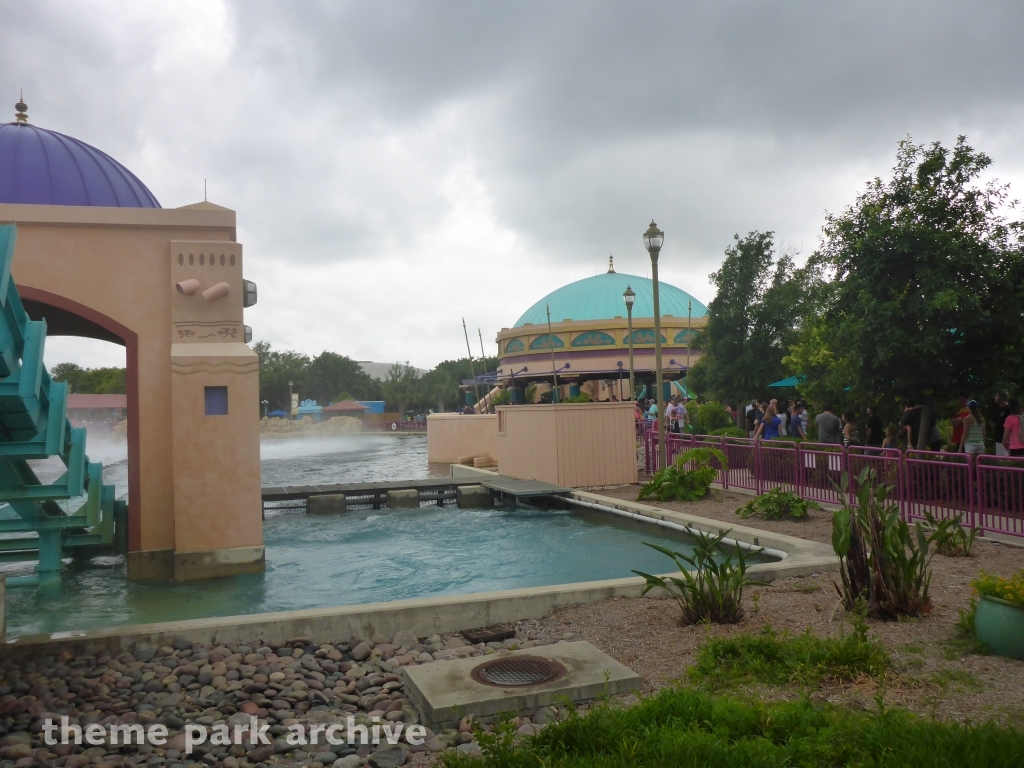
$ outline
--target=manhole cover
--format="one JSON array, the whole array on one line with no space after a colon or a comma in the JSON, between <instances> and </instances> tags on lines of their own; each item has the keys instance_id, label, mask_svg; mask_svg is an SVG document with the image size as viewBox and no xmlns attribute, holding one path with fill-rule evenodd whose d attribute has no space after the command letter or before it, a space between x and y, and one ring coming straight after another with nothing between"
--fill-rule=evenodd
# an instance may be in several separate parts
<instances>
[{"instance_id":1,"label":"manhole cover","mask_svg":"<svg viewBox=\"0 0 1024 768\"><path fill-rule=\"evenodd\" d=\"M519 656L493 660L474 668L471 675L474 680L483 684L498 687L522 687L536 685L558 679L567 673L565 667L557 662L538 657Z\"/></svg>"}]
</instances>

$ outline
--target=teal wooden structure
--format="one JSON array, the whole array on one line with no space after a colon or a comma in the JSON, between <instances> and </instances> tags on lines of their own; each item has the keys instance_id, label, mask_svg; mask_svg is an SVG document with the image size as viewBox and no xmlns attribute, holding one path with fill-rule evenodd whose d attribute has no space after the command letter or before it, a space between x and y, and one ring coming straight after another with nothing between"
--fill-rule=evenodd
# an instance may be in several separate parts
<instances>
[{"instance_id":1,"label":"teal wooden structure","mask_svg":"<svg viewBox=\"0 0 1024 768\"><path fill-rule=\"evenodd\" d=\"M42 364L47 322L28 318L11 274L16 237L16 225L0 226L0 504L7 504L15 514L0 519L0 562L38 560L37 575L27 583L59 581L64 553L89 555L117 549L117 539L123 538L124 524L116 537L115 515L125 522L126 504L115 504L114 486L102 484L102 464L90 462L85 452L86 430L72 427L66 415L68 384L54 382ZM43 484L27 462L58 456L67 470L52 483ZM70 499L67 511L57 502Z\"/></svg>"}]
</instances>

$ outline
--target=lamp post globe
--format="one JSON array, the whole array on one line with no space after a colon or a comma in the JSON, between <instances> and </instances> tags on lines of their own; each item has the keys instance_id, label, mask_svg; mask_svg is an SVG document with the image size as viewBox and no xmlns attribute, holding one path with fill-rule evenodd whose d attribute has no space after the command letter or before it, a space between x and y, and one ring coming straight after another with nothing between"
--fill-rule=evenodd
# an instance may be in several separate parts
<instances>
[{"instance_id":1,"label":"lamp post globe","mask_svg":"<svg viewBox=\"0 0 1024 768\"><path fill-rule=\"evenodd\" d=\"M665 468L667 464L667 447L665 443L665 425L664 421L665 409L663 386L661 338L661 319L659 295L658 266L658 259L664 240L664 234L652 220L650 226L643 235L643 242L650 255L652 267L652 281L656 379L656 394L659 454L661 468Z\"/></svg>"},{"instance_id":2,"label":"lamp post globe","mask_svg":"<svg viewBox=\"0 0 1024 768\"><path fill-rule=\"evenodd\" d=\"M632 319L632 310L636 295L628 284L623 296L627 311L628 327L629 363L629 372L630 400L635 399L636 395L634 376L633 341Z\"/></svg>"}]
</instances>

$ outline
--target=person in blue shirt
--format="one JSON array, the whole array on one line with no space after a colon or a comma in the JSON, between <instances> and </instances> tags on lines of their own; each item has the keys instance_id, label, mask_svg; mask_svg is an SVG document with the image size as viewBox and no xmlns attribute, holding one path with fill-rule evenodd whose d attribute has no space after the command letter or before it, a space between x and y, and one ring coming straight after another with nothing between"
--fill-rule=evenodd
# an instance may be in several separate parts
<instances>
[{"instance_id":1,"label":"person in blue shirt","mask_svg":"<svg viewBox=\"0 0 1024 768\"><path fill-rule=\"evenodd\" d=\"M781 420L778 416L774 405L769 405L755 435L755 439L763 434L765 440L780 439L779 429L781 424Z\"/></svg>"},{"instance_id":2,"label":"person in blue shirt","mask_svg":"<svg viewBox=\"0 0 1024 768\"><path fill-rule=\"evenodd\" d=\"M792 412L792 416L789 429L789 435L802 440L807 438L803 426L803 404L798 402L793 405Z\"/></svg>"}]
</instances>

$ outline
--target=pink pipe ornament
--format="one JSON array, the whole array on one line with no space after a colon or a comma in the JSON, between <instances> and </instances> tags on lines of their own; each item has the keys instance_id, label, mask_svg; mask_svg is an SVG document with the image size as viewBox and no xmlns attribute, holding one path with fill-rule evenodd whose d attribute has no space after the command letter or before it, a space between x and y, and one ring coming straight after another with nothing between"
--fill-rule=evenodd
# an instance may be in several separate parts
<instances>
[{"instance_id":1,"label":"pink pipe ornament","mask_svg":"<svg viewBox=\"0 0 1024 768\"><path fill-rule=\"evenodd\" d=\"M202 295L207 302L212 302L224 297L230 293L230 285L226 282L221 282L205 290Z\"/></svg>"},{"instance_id":2,"label":"pink pipe ornament","mask_svg":"<svg viewBox=\"0 0 1024 768\"><path fill-rule=\"evenodd\" d=\"M196 279L187 279L177 283L176 287L178 292L184 295L192 295L201 289L201 283Z\"/></svg>"}]
</instances>

